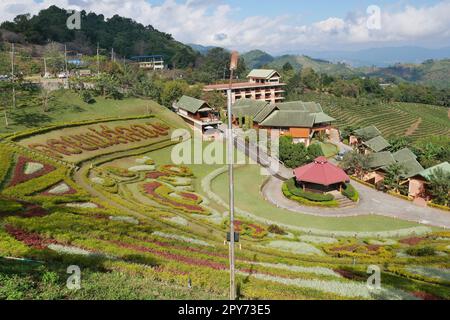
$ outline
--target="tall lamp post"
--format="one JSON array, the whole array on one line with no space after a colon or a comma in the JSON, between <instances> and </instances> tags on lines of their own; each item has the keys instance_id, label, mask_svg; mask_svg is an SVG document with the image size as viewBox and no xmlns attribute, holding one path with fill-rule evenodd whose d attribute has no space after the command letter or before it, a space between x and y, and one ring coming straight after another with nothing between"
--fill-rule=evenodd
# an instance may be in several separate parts
<instances>
[{"instance_id":1,"label":"tall lamp post","mask_svg":"<svg viewBox=\"0 0 450 320\"><path fill-rule=\"evenodd\" d=\"M237 52L232 52L230 66L230 75L229 88L227 91L227 105L228 127L228 148L227 146L229 173L229 197L230 219L230 245L229 249L230 279L230 300L236 300L235 268L235 238L234 215L234 174L233 170L234 158L234 139L232 129L232 83L234 70L236 70L238 65L239 55Z\"/></svg>"}]
</instances>

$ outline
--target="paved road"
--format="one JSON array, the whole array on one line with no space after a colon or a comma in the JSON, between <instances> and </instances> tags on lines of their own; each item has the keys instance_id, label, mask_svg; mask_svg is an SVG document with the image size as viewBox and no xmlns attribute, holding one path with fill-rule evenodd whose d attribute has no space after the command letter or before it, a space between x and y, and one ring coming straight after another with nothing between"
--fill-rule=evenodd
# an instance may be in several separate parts
<instances>
[{"instance_id":1,"label":"paved road","mask_svg":"<svg viewBox=\"0 0 450 320\"><path fill-rule=\"evenodd\" d=\"M301 206L296 202L290 200L284 197L281 190L282 183L293 176L293 171L287 168L276 159L273 159L259 149L259 154L253 150L248 150L243 142L239 142L236 138L235 145L240 151L244 152L255 161L264 167L268 167L268 163L274 164L275 170L268 170L273 175L263 189L262 192L266 200L281 208L300 213L328 217L343 217L367 215L374 214L439 227L450 228L450 213L430 207L419 207L410 202L375 190L357 182L352 182L353 186L358 190L361 200L357 206L350 208L331 209ZM338 145L341 151L351 150L351 147L337 141L332 141ZM338 135L333 140L339 140Z\"/></svg>"},{"instance_id":2,"label":"paved road","mask_svg":"<svg viewBox=\"0 0 450 320\"><path fill-rule=\"evenodd\" d=\"M300 206L299 204L284 197L282 193L281 188L283 181L274 177L272 177L262 190L263 195L268 201L281 208L300 213L328 217L346 217L373 214L410 221L433 226L446 228L450 228L450 213L429 207L425 208L417 206L412 203L375 190L366 186L352 181L353 186L358 190L361 198L360 202L356 207L336 209L328 208L320 208Z\"/></svg>"}]
</instances>

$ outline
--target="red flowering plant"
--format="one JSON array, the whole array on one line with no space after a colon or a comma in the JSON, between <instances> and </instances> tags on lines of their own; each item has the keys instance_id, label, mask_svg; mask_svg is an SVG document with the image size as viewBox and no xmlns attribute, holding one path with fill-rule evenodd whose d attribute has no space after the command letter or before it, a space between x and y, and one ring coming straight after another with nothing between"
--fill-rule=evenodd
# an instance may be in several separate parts
<instances>
[{"instance_id":1,"label":"red flowering plant","mask_svg":"<svg viewBox=\"0 0 450 320\"><path fill-rule=\"evenodd\" d=\"M6 225L5 230L14 238L18 241L22 242L28 246L37 249L45 249L48 245L57 243L56 240L43 238L39 234L35 233L28 232L22 229L16 228L10 225Z\"/></svg>"},{"instance_id":2,"label":"red flowering plant","mask_svg":"<svg viewBox=\"0 0 450 320\"><path fill-rule=\"evenodd\" d=\"M15 167L9 186L10 187L16 186L27 181L43 176L55 170L56 169L54 166L37 162L23 156L19 156L18 160ZM27 165L31 165L29 164L34 164L42 167L35 171L28 174L26 172Z\"/></svg>"}]
</instances>

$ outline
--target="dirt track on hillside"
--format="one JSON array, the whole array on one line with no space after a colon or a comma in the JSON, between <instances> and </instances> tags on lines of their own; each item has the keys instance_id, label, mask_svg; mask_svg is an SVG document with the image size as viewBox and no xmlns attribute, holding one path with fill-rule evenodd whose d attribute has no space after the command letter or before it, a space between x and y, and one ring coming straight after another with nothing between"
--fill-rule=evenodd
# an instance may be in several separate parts
<instances>
[{"instance_id":1,"label":"dirt track on hillside","mask_svg":"<svg viewBox=\"0 0 450 320\"><path fill-rule=\"evenodd\" d=\"M420 118L413 124L412 124L410 128L406 131L405 136L410 136L414 134L418 129L420 126L422 122L422 118Z\"/></svg>"}]
</instances>

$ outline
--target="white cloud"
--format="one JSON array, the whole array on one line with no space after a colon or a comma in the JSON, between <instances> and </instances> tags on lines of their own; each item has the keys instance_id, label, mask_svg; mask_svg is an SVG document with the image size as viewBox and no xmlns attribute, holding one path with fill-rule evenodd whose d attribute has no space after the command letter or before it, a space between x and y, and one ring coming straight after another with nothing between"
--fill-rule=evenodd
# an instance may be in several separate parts
<instances>
[{"instance_id":1,"label":"white cloud","mask_svg":"<svg viewBox=\"0 0 450 320\"><path fill-rule=\"evenodd\" d=\"M433 5L420 7L404 6L395 12L381 7L381 30L371 30L367 29L367 13L350 12L347 17L332 17L307 25L299 25L297 17L287 15L278 17L250 16L238 21L232 18L233 9L223 0L187 0L183 2L172 0L165 0L161 5L154 5L144 0L44 0L38 4L31 0L2 0L0 4L0 20L12 20L17 14L29 12L33 14L53 4L65 8L82 9L104 14L107 18L117 14L132 18L144 24L150 24L162 31L172 34L176 39L184 42L231 47L241 50L260 48L273 52L292 51L302 48L332 48L355 45L363 45L368 46L377 43L399 42L413 44L423 41L432 41L436 44L441 44L450 39L450 0L445 0Z\"/></svg>"}]
</instances>

